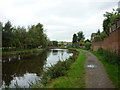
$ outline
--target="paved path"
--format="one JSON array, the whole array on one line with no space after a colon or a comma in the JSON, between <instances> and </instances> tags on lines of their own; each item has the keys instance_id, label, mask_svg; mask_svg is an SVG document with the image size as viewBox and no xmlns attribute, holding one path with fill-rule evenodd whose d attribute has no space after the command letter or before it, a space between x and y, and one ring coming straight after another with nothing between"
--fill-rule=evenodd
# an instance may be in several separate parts
<instances>
[{"instance_id":1,"label":"paved path","mask_svg":"<svg viewBox=\"0 0 120 90\"><path fill-rule=\"evenodd\" d=\"M89 52L87 52L89 51L81 50L86 53L87 59L85 63L85 65L86 69L85 67L86 75L86 88L114 88L114 86L113 86L111 81L108 77L108 76L103 66L99 60L98 60L96 56Z\"/></svg>"}]
</instances>

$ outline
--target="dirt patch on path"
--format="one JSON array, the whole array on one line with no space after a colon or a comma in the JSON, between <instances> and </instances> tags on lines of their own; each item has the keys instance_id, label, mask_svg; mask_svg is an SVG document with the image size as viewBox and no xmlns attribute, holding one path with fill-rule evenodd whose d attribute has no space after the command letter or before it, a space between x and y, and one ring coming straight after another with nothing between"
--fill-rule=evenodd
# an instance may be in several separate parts
<instances>
[{"instance_id":1,"label":"dirt patch on path","mask_svg":"<svg viewBox=\"0 0 120 90\"><path fill-rule=\"evenodd\" d=\"M86 53L87 59L85 63L85 67L86 77L86 88L114 88L114 87L110 79L109 79L105 69L104 68L103 64L100 62L96 56L89 52L84 50L81 50Z\"/></svg>"}]
</instances>

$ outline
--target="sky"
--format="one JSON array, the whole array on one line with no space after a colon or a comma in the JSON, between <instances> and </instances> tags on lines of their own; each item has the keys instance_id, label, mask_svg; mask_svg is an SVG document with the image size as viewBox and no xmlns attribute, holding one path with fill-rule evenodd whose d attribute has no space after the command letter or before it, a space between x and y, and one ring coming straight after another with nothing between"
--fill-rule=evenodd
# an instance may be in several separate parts
<instances>
[{"instance_id":1,"label":"sky","mask_svg":"<svg viewBox=\"0 0 120 90\"><path fill-rule=\"evenodd\" d=\"M18 26L18 25L27 27L30 25L34 25L38 23L40 23L44 25L45 32L50 40L66 41L71 42L72 40L73 34L78 32L81 31L84 33L86 39L90 39L91 35L91 33L96 33L99 28L101 32L103 30L102 25L102 23L104 19L103 14L105 14L106 11L111 12L113 8L116 9L117 9L119 0L76 0L0 0L0 21L4 23L8 21L9 19L13 25L14 26Z\"/></svg>"}]
</instances>

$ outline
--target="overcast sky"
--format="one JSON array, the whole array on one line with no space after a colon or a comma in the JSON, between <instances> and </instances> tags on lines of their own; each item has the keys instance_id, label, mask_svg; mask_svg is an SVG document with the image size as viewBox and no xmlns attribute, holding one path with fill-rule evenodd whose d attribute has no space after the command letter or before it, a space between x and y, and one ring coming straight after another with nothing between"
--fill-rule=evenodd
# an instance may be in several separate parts
<instances>
[{"instance_id":1,"label":"overcast sky","mask_svg":"<svg viewBox=\"0 0 120 90\"><path fill-rule=\"evenodd\" d=\"M31 25L39 23L39 22L44 25L44 29L45 29L47 34L50 39L50 40L67 41L72 41L72 36L73 34L78 32L79 31L83 31L84 34L86 39L90 39L91 33L96 32L99 28L102 32L102 22L104 18L103 15L106 11L112 11L113 7L115 10L118 6L118 2L119 0L78 0L0 0L0 21L4 23L9 20L11 21L13 25L18 26L18 25L28 27L26 26Z\"/></svg>"}]
</instances>

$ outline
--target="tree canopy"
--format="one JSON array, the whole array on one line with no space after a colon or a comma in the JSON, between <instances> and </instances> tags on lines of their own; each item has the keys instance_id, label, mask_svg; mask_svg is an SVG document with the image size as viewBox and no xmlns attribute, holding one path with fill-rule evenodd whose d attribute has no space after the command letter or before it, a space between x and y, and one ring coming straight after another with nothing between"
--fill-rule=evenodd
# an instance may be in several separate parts
<instances>
[{"instance_id":1,"label":"tree canopy","mask_svg":"<svg viewBox=\"0 0 120 90\"><path fill-rule=\"evenodd\" d=\"M74 33L72 43L77 43L78 39L77 41L77 35L75 34Z\"/></svg>"},{"instance_id":2,"label":"tree canopy","mask_svg":"<svg viewBox=\"0 0 120 90\"><path fill-rule=\"evenodd\" d=\"M20 48L26 49L24 48L38 48L36 47L40 46L44 48L47 46L47 39L48 41L47 36L45 33L44 28L43 30L43 25L39 23L36 25L29 26L27 30L25 27L17 26L19 27L13 27L13 26L10 21L9 21L5 23L3 27L3 25L4 24L0 23L0 28L2 28L2 47L13 47L21 49Z\"/></svg>"},{"instance_id":3,"label":"tree canopy","mask_svg":"<svg viewBox=\"0 0 120 90\"><path fill-rule=\"evenodd\" d=\"M77 33L78 37L77 35L78 41L79 43L80 41L80 40L84 39L84 36L82 31L80 31Z\"/></svg>"},{"instance_id":4,"label":"tree canopy","mask_svg":"<svg viewBox=\"0 0 120 90\"><path fill-rule=\"evenodd\" d=\"M82 31L77 32L79 33L73 35L73 38L72 43L76 43L82 41L80 40L84 39L84 36Z\"/></svg>"},{"instance_id":5,"label":"tree canopy","mask_svg":"<svg viewBox=\"0 0 120 90\"><path fill-rule=\"evenodd\" d=\"M114 9L113 10L112 12L106 12L104 15L105 18L103 22L103 29L106 34L109 35L109 28L114 24L115 24L118 19L120 19L120 15L119 11L118 11Z\"/></svg>"}]
</instances>

